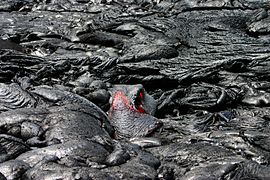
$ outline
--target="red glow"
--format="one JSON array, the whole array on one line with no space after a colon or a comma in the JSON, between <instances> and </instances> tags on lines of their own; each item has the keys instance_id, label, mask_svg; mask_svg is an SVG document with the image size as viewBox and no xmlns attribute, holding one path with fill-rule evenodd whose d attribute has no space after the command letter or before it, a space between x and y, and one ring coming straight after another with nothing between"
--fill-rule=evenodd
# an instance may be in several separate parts
<instances>
[{"instance_id":1,"label":"red glow","mask_svg":"<svg viewBox=\"0 0 270 180\"><path fill-rule=\"evenodd\" d=\"M121 105L126 105L124 106L130 108L128 109L133 109L129 104L129 102L126 96L120 91L116 91L114 94L113 99L112 105L111 105L113 109L118 109L116 108L123 106Z\"/></svg>"},{"instance_id":2,"label":"red glow","mask_svg":"<svg viewBox=\"0 0 270 180\"><path fill-rule=\"evenodd\" d=\"M131 110L136 111L140 113L145 113L145 110L140 106L136 109L131 106L129 102L130 102L128 98L127 98L125 94L120 91L116 91L113 96L113 100L111 106L112 109L119 110L125 107L126 108L127 108ZM143 97L143 93L141 91L139 94L139 98L142 98Z\"/></svg>"},{"instance_id":3,"label":"red glow","mask_svg":"<svg viewBox=\"0 0 270 180\"><path fill-rule=\"evenodd\" d=\"M140 105L137 109L137 111L141 113L145 113L145 111Z\"/></svg>"},{"instance_id":4,"label":"red glow","mask_svg":"<svg viewBox=\"0 0 270 180\"><path fill-rule=\"evenodd\" d=\"M144 92L140 91L139 96L140 99L144 98L143 97L143 93Z\"/></svg>"}]
</instances>

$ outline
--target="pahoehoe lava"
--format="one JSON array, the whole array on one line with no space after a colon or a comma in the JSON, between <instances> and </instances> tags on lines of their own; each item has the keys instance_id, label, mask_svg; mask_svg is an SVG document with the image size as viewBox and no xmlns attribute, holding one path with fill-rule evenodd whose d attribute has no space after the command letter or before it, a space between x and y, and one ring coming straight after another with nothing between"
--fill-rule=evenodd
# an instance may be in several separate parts
<instances>
[{"instance_id":1,"label":"pahoehoe lava","mask_svg":"<svg viewBox=\"0 0 270 180\"><path fill-rule=\"evenodd\" d=\"M195 0L70 0L48 1L20 0L1 0L0 5L0 179L103 179L222 179L227 180L250 179L270 179L270 89L270 31L269 0L207 0L203 1Z\"/></svg>"}]
</instances>

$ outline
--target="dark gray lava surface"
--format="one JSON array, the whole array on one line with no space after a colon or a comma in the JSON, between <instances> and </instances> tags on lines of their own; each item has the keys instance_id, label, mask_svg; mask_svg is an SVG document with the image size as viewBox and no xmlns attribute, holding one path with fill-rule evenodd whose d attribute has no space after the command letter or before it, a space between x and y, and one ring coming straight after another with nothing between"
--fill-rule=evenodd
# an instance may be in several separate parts
<instances>
[{"instance_id":1,"label":"dark gray lava surface","mask_svg":"<svg viewBox=\"0 0 270 180\"><path fill-rule=\"evenodd\" d=\"M66 179L154 179L207 180L270 179L270 0L97 0L0 0L0 179L31 179L35 180Z\"/></svg>"}]
</instances>

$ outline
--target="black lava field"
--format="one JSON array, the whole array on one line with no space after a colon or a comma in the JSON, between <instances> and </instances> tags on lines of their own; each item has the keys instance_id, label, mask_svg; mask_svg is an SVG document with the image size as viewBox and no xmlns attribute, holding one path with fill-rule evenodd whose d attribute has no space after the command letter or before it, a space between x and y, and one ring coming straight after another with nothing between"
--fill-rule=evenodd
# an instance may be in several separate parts
<instances>
[{"instance_id":1,"label":"black lava field","mask_svg":"<svg viewBox=\"0 0 270 180\"><path fill-rule=\"evenodd\" d=\"M270 0L0 0L0 180L95 180L130 179L193 180L270 180Z\"/></svg>"}]
</instances>

